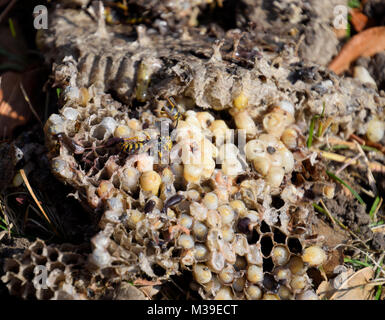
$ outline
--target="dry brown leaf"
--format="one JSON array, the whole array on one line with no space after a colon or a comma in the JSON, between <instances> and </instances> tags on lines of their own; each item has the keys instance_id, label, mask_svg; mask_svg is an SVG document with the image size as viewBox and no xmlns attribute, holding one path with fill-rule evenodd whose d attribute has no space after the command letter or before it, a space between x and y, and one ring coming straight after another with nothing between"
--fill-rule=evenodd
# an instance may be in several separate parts
<instances>
[{"instance_id":1,"label":"dry brown leaf","mask_svg":"<svg viewBox=\"0 0 385 320\"><path fill-rule=\"evenodd\" d=\"M9 137L12 133L15 127L25 124L29 120L31 116L31 112L26 101L25 100L20 89L19 84L21 80L21 75L13 72L7 72L1 76L0 93L0 129L1 127L0 137L1 139Z\"/></svg>"},{"instance_id":2,"label":"dry brown leaf","mask_svg":"<svg viewBox=\"0 0 385 320\"><path fill-rule=\"evenodd\" d=\"M357 32L361 32L367 25L369 21L369 18L358 9L356 8L355 8L350 11L351 18L351 22L354 28Z\"/></svg>"},{"instance_id":3,"label":"dry brown leaf","mask_svg":"<svg viewBox=\"0 0 385 320\"><path fill-rule=\"evenodd\" d=\"M330 300L368 300L372 293L374 286L372 285L368 285L369 281L374 277L374 270L370 267L366 267L356 272L345 281L331 297Z\"/></svg>"},{"instance_id":4,"label":"dry brown leaf","mask_svg":"<svg viewBox=\"0 0 385 320\"><path fill-rule=\"evenodd\" d=\"M379 27L375 27L365 30L358 34L352 37L344 46L340 52L332 61L329 65L328 68L333 71L337 74L341 74L343 71L347 70L352 62L356 60L359 56L369 57L381 51L385 50L385 26L381 26Z\"/></svg>"},{"instance_id":5,"label":"dry brown leaf","mask_svg":"<svg viewBox=\"0 0 385 320\"><path fill-rule=\"evenodd\" d=\"M318 287L316 291L317 294L321 300L325 299L329 299L332 292L333 293L335 290L330 281L322 281Z\"/></svg>"}]
</instances>

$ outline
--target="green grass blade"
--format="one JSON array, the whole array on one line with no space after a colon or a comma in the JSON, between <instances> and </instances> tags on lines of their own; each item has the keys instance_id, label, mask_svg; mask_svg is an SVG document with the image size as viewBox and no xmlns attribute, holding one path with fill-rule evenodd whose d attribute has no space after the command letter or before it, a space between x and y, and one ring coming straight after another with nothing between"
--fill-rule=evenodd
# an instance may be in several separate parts
<instances>
[{"instance_id":1,"label":"green grass blade","mask_svg":"<svg viewBox=\"0 0 385 320\"><path fill-rule=\"evenodd\" d=\"M349 149L349 146L345 145L335 145L330 149L334 150L347 149Z\"/></svg>"},{"instance_id":2,"label":"green grass blade","mask_svg":"<svg viewBox=\"0 0 385 320\"><path fill-rule=\"evenodd\" d=\"M315 203L313 203L313 207L318 211L321 213L326 214L328 213L320 206Z\"/></svg>"},{"instance_id":3,"label":"green grass blade","mask_svg":"<svg viewBox=\"0 0 385 320\"><path fill-rule=\"evenodd\" d=\"M356 198L362 205L365 205L365 203L358 193L349 185L344 181L343 180L327 170L326 169L326 173L333 179L337 181L342 184L349 189L349 190Z\"/></svg>"},{"instance_id":4,"label":"green grass blade","mask_svg":"<svg viewBox=\"0 0 385 320\"><path fill-rule=\"evenodd\" d=\"M347 39L351 38L351 23L349 22L347 22L346 29L346 38L349 38ZM349 17L351 17L350 14Z\"/></svg>"},{"instance_id":5,"label":"green grass blade","mask_svg":"<svg viewBox=\"0 0 385 320\"><path fill-rule=\"evenodd\" d=\"M57 88L56 91L58 100L59 98L60 100L60 96L62 89L61 88Z\"/></svg>"},{"instance_id":6,"label":"green grass blade","mask_svg":"<svg viewBox=\"0 0 385 320\"><path fill-rule=\"evenodd\" d=\"M309 130L309 136L307 140L307 146L309 149L312 145L314 132L315 125L315 121L321 116L318 115L316 115L312 117Z\"/></svg>"},{"instance_id":7,"label":"green grass blade","mask_svg":"<svg viewBox=\"0 0 385 320\"><path fill-rule=\"evenodd\" d=\"M382 292L382 285L379 285L375 296L375 300L379 300L381 296Z\"/></svg>"},{"instance_id":8,"label":"green grass blade","mask_svg":"<svg viewBox=\"0 0 385 320\"><path fill-rule=\"evenodd\" d=\"M369 226L370 228L378 226L385 224L385 222L382 220L379 221L375 223L369 224Z\"/></svg>"},{"instance_id":9,"label":"green grass blade","mask_svg":"<svg viewBox=\"0 0 385 320\"><path fill-rule=\"evenodd\" d=\"M353 8L360 8L361 6L361 4L359 0L349 0L348 3L348 7Z\"/></svg>"},{"instance_id":10,"label":"green grass blade","mask_svg":"<svg viewBox=\"0 0 385 320\"><path fill-rule=\"evenodd\" d=\"M364 145L361 145L361 147L363 150L370 151L380 152L379 150L373 147L368 146Z\"/></svg>"},{"instance_id":11,"label":"green grass blade","mask_svg":"<svg viewBox=\"0 0 385 320\"><path fill-rule=\"evenodd\" d=\"M358 266L369 267L373 267L373 266L367 263L357 260L350 259L348 258L344 258L344 262L347 263L354 264L352 265Z\"/></svg>"},{"instance_id":12,"label":"green grass blade","mask_svg":"<svg viewBox=\"0 0 385 320\"><path fill-rule=\"evenodd\" d=\"M9 19L9 26L11 33L14 39L15 37L16 39L16 31L14 26L13 21L10 17Z\"/></svg>"},{"instance_id":13,"label":"green grass blade","mask_svg":"<svg viewBox=\"0 0 385 320\"><path fill-rule=\"evenodd\" d=\"M377 196L374 201L370 210L369 215L371 219L372 221L374 217L374 213L377 207L380 200L380 198L381 197Z\"/></svg>"}]
</instances>

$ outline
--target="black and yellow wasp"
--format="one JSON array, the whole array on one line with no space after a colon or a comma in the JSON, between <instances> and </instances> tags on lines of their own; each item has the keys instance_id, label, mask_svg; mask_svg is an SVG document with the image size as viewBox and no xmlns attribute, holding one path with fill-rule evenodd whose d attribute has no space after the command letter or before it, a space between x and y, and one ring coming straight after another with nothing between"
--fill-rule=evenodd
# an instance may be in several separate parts
<instances>
[{"instance_id":1,"label":"black and yellow wasp","mask_svg":"<svg viewBox=\"0 0 385 320\"><path fill-rule=\"evenodd\" d=\"M136 136L135 137L127 138L119 138L119 141L117 141L121 150L122 151L127 154L130 155L134 154L138 152L148 143L152 140L148 133L144 132L146 136L146 138L140 138Z\"/></svg>"},{"instance_id":2,"label":"black and yellow wasp","mask_svg":"<svg viewBox=\"0 0 385 320\"><path fill-rule=\"evenodd\" d=\"M165 115L175 123L174 126L175 129L178 125L178 123L182 116L175 101L172 97L167 97L167 104L164 106L163 107L160 112L161 115Z\"/></svg>"},{"instance_id":3,"label":"black and yellow wasp","mask_svg":"<svg viewBox=\"0 0 385 320\"><path fill-rule=\"evenodd\" d=\"M122 138L114 137L109 139L102 145L86 148L81 145L76 143L64 134L58 135L58 139L62 144L66 144L74 154L83 154L83 160L88 161L90 156L92 158L99 157L95 150L102 148L112 148L117 146L119 151L125 156L129 156L143 152L147 152L150 148L155 147L159 157L160 163L164 163L165 158L169 153L173 146L173 141L169 133L167 127L167 132L162 132L161 120L160 122L159 133L157 137L152 138L147 132L143 131L145 138L137 136L128 138ZM174 99L171 96L170 98L166 98L168 103L161 109L160 114L165 114L168 118L174 122L173 127L176 128L181 117L181 114Z\"/></svg>"}]
</instances>

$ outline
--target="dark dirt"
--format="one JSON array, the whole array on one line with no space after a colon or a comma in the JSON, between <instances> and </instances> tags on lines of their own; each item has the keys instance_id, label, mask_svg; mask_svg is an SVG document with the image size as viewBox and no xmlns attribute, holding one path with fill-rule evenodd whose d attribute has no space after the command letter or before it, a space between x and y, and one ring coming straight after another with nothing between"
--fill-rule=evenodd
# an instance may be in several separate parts
<instances>
[{"instance_id":1,"label":"dark dirt","mask_svg":"<svg viewBox=\"0 0 385 320\"><path fill-rule=\"evenodd\" d=\"M378 232L380 233L375 233L372 240L371 244L374 250L379 250L377 251L384 250L385 250L385 234Z\"/></svg>"},{"instance_id":2,"label":"dark dirt","mask_svg":"<svg viewBox=\"0 0 385 320\"><path fill-rule=\"evenodd\" d=\"M359 236L363 241L367 241L373 250L385 250L385 234L380 232L376 233L372 232L369 226L372 222L368 213L368 209L362 205L354 198L348 198L344 192L341 185L336 185L335 198L324 200L325 204L330 211L332 215L337 217L342 223ZM379 186L379 194L384 194L380 192L384 186ZM384 180L375 179L378 181L384 182Z\"/></svg>"},{"instance_id":3,"label":"dark dirt","mask_svg":"<svg viewBox=\"0 0 385 320\"><path fill-rule=\"evenodd\" d=\"M336 216L342 223L354 232L356 232L366 239L370 239L374 236L368 225L370 222L370 218L367 212L365 207L359 203L356 199L351 199L346 196L342 189L341 185L336 185L335 197L332 199L325 200L325 204L332 214Z\"/></svg>"}]
</instances>

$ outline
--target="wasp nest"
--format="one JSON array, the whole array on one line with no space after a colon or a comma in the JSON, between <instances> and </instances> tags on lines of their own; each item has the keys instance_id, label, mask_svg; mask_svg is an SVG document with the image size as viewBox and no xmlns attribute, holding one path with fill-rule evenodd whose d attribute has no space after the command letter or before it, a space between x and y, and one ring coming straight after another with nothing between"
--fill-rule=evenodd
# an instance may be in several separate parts
<instances>
[{"instance_id":1,"label":"wasp nest","mask_svg":"<svg viewBox=\"0 0 385 320\"><path fill-rule=\"evenodd\" d=\"M52 25L45 38L46 55L55 59L54 74L55 85L62 87L60 111L49 118L45 126L46 139L53 172L59 179L75 188L77 198L102 216L99 225L101 230L92 240L92 252L87 259L87 267L102 278L112 282L137 279L166 280L184 270L190 271L196 281L192 286L206 299L302 299L317 298L306 269L322 265L326 259L326 252L310 240L312 205L302 199L306 188L313 187L328 197L333 197L333 185L325 181L309 181L305 184L294 184L296 174L304 170L304 163L321 166L315 154L305 147L305 138L312 115L321 113L333 120L332 133L341 137L356 133L365 134L368 129L362 120L377 114L384 101L373 89L359 86L354 80L338 78L324 69L313 65L304 65L293 54L293 48L287 47L280 55L259 51L257 47L249 48L251 38L231 51L229 47L230 34L221 42L213 43L204 33L194 39L194 30L184 32L179 39L172 35L160 35L141 26L136 29L134 40L122 37L120 27L108 27L85 14L58 8L52 15Z\"/></svg>"},{"instance_id":2,"label":"wasp nest","mask_svg":"<svg viewBox=\"0 0 385 320\"><path fill-rule=\"evenodd\" d=\"M23 253L6 260L4 270L6 274L2 277L2 281L7 284L10 294L22 297L24 299L83 299L87 297L85 288L90 279L87 271L81 271L84 267L85 256L80 251L81 247L68 244L57 246L47 246L42 240L37 240L26 250Z\"/></svg>"}]
</instances>

